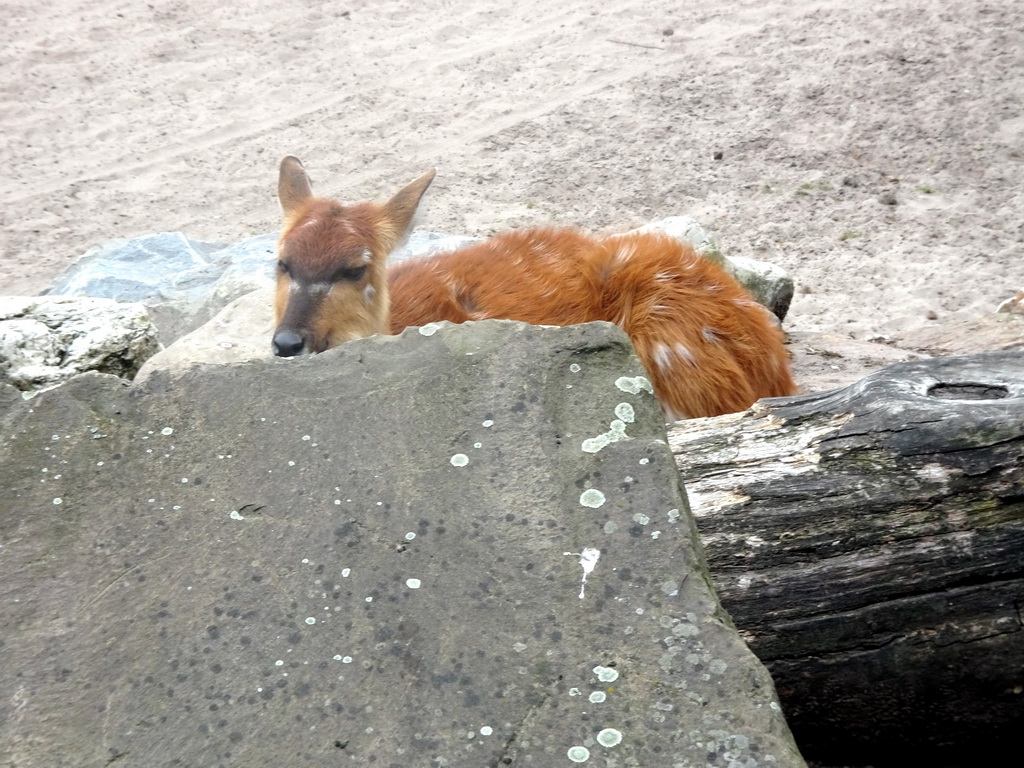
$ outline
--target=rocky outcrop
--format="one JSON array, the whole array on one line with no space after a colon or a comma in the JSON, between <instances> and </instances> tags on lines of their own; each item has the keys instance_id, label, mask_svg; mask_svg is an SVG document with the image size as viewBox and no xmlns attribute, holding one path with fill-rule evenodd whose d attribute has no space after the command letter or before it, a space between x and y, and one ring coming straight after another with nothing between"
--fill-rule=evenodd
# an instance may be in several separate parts
<instances>
[{"instance_id":1,"label":"rocky outcrop","mask_svg":"<svg viewBox=\"0 0 1024 768\"><path fill-rule=\"evenodd\" d=\"M319 355L158 373L130 387L114 377L88 373L25 404L8 389L0 401L0 454L5 486L0 498L0 622L5 628L0 688L0 762L21 765L339 765L439 765L802 766L766 672L743 644L715 597L662 424L661 411L623 332L606 323L555 329L491 321L409 329L400 336L363 339Z\"/></svg>"},{"instance_id":2,"label":"rocky outcrop","mask_svg":"<svg viewBox=\"0 0 1024 768\"><path fill-rule=\"evenodd\" d=\"M144 361L160 350L156 332L144 305L136 303L121 303L109 299L44 297L0 297L0 382L9 384L27 393L57 385L77 374L92 370L132 378Z\"/></svg>"},{"instance_id":3,"label":"rocky outcrop","mask_svg":"<svg viewBox=\"0 0 1024 768\"><path fill-rule=\"evenodd\" d=\"M137 373L136 380L142 382L158 370L177 374L201 365L236 363L273 357L270 340L274 329L273 287L266 287L240 297L229 303L213 319L182 337L148 360Z\"/></svg>"},{"instance_id":4,"label":"rocky outcrop","mask_svg":"<svg viewBox=\"0 0 1024 768\"><path fill-rule=\"evenodd\" d=\"M204 323L233 299L272 282L276 237L270 234L253 237L232 245L199 241L176 232L151 234L130 240L114 240L91 249L56 279L46 290L47 295L103 297L125 302L142 302L150 309L160 330L161 341L166 344Z\"/></svg>"}]
</instances>

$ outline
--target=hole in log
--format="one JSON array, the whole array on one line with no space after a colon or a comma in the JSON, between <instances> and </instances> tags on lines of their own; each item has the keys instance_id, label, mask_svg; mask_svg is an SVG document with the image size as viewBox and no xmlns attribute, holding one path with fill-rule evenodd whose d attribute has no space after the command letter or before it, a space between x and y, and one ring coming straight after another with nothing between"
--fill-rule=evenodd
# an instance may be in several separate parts
<instances>
[{"instance_id":1,"label":"hole in log","mask_svg":"<svg viewBox=\"0 0 1024 768\"><path fill-rule=\"evenodd\" d=\"M928 396L949 400L990 400L1006 398L1009 394L1008 388L1001 385L994 385L970 382L962 383L938 383L929 388L927 392Z\"/></svg>"}]
</instances>

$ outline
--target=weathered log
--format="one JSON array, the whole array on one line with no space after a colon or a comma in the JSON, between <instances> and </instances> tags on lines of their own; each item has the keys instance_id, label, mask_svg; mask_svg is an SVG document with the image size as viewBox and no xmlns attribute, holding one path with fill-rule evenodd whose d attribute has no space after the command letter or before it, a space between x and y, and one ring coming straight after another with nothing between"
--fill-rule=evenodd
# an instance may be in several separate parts
<instances>
[{"instance_id":1,"label":"weathered log","mask_svg":"<svg viewBox=\"0 0 1024 768\"><path fill-rule=\"evenodd\" d=\"M908 362L888 367L842 390L763 401L744 414L680 422L668 432L722 601L756 653L773 674L792 730L808 759L893 765L973 765L1000 740L1017 743L1024 720L1024 635L1021 612L1024 601L1024 359L1019 350Z\"/></svg>"}]
</instances>

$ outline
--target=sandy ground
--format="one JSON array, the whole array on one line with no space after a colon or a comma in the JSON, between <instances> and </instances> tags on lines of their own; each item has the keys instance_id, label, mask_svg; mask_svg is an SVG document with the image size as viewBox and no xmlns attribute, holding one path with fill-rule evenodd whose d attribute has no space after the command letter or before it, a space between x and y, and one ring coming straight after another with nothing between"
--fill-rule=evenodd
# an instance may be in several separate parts
<instances>
[{"instance_id":1,"label":"sandy ground","mask_svg":"<svg viewBox=\"0 0 1024 768\"><path fill-rule=\"evenodd\" d=\"M381 199L431 166L439 169L420 226L438 231L482 235L507 227L556 222L602 231L624 229L667 215L689 214L704 222L726 253L770 260L792 272L799 289L786 325L792 331L826 331L865 339L939 321L955 313L988 312L1024 283L1024 4L1017 0L690 0L686 3L651 0L548 0L270 1L17 0L0 3L0 98L2 102L0 294L35 293L86 248L111 238L177 229L199 239L232 241L279 226L275 190L278 159L289 152L302 157L321 195Z\"/></svg>"}]
</instances>

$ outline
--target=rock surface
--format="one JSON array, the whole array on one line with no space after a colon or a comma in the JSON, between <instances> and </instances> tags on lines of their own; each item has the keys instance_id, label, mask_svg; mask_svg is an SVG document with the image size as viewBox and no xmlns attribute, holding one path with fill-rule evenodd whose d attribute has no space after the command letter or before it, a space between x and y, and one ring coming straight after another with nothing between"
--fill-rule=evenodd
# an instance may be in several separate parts
<instances>
[{"instance_id":1,"label":"rock surface","mask_svg":"<svg viewBox=\"0 0 1024 768\"><path fill-rule=\"evenodd\" d=\"M234 363L273 357L270 340L274 329L273 287L265 287L238 298L231 302L212 319L174 342L147 361L138 372L136 381L143 382L157 370L180 373L194 367L205 365Z\"/></svg>"},{"instance_id":2,"label":"rock surface","mask_svg":"<svg viewBox=\"0 0 1024 768\"><path fill-rule=\"evenodd\" d=\"M130 240L113 240L91 249L53 281L46 291L50 295L103 297L125 302L142 302L152 311L160 331L162 341L166 344L204 323L232 300L272 282L276 237L271 234L256 236L231 245L193 240L180 232L151 234Z\"/></svg>"},{"instance_id":3,"label":"rock surface","mask_svg":"<svg viewBox=\"0 0 1024 768\"><path fill-rule=\"evenodd\" d=\"M136 303L120 303L109 299L45 297L0 297L0 383L7 383L26 393L57 385L77 374L92 370L132 378L144 361L160 350L156 332L144 305Z\"/></svg>"},{"instance_id":4,"label":"rock surface","mask_svg":"<svg viewBox=\"0 0 1024 768\"><path fill-rule=\"evenodd\" d=\"M130 388L114 377L88 373L27 403L0 387L0 454L5 486L0 497L0 623L5 627L0 702L0 763L20 765L204 765L556 766L577 763L628 766L802 766L766 672L740 640L714 594L653 396L624 334L607 323L556 329L492 321L409 329L400 336L363 339L317 356L210 367L174 377L158 372Z\"/></svg>"}]
</instances>

